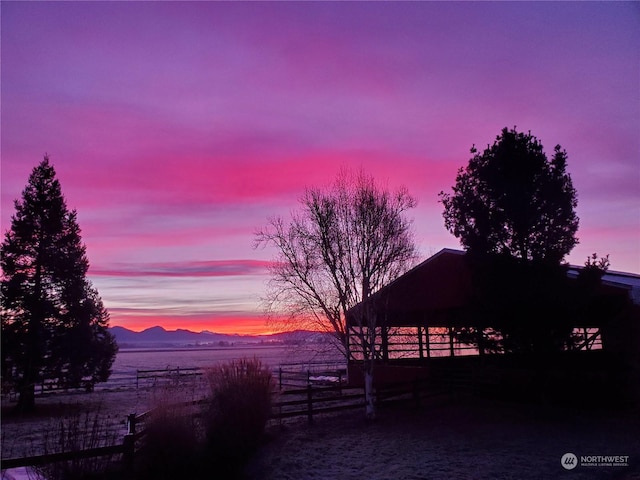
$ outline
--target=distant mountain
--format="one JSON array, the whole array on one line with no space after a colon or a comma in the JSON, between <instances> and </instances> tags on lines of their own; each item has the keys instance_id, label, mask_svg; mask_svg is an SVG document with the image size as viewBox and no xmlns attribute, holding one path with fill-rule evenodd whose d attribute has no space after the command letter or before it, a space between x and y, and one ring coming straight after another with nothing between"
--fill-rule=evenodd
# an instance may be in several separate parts
<instances>
[{"instance_id":1,"label":"distant mountain","mask_svg":"<svg viewBox=\"0 0 640 480\"><path fill-rule=\"evenodd\" d=\"M114 326L109 329L121 348L178 347L227 346L242 344L279 343L283 344L300 343L324 343L327 339L327 335L318 332L302 331L285 332L269 335L255 335L221 334L207 331L195 332L185 329L167 330L160 326L151 327L140 332L136 332L120 326Z\"/></svg>"}]
</instances>

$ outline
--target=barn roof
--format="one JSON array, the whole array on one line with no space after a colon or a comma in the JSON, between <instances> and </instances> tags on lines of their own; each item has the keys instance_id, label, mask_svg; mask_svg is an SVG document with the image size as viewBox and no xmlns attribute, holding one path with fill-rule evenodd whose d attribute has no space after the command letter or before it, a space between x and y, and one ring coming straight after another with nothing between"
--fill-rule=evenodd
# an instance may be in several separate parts
<instances>
[{"instance_id":1,"label":"barn roof","mask_svg":"<svg viewBox=\"0 0 640 480\"><path fill-rule=\"evenodd\" d=\"M632 301L636 305L640 305L640 275L628 272L608 271L602 276L602 284L609 287L627 290ZM568 273L569 278L576 278L583 267L570 266Z\"/></svg>"},{"instance_id":2,"label":"barn roof","mask_svg":"<svg viewBox=\"0 0 640 480\"><path fill-rule=\"evenodd\" d=\"M465 252L452 249L443 249L376 292L366 301L376 310L385 314L384 322L389 326L404 326L427 325L437 327L443 326L472 325L475 316L469 308L472 304L473 291L471 270ZM640 298L640 275L618 272L607 272L602 279L601 292L618 295L621 291L627 291L635 304ZM347 325L355 325L364 307L361 302L347 312ZM567 272L569 278L576 278L581 268L570 266Z\"/></svg>"},{"instance_id":3,"label":"barn roof","mask_svg":"<svg viewBox=\"0 0 640 480\"><path fill-rule=\"evenodd\" d=\"M469 304L472 292L471 275L463 250L443 249L434 255L384 287L370 297L368 301L383 307L388 316L387 324L396 326L421 324L426 315L430 318L429 324L435 326L440 323L444 326L449 325L452 313L462 310ZM350 310L347 316L347 323L353 324L363 305L359 304Z\"/></svg>"}]
</instances>

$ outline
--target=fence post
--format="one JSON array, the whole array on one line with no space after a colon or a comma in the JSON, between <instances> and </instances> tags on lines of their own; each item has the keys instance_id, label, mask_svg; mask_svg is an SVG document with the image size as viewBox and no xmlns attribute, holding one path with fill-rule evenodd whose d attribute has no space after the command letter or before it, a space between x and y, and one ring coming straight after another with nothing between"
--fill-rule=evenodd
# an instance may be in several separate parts
<instances>
[{"instance_id":1,"label":"fence post","mask_svg":"<svg viewBox=\"0 0 640 480\"><path fill-rule=\"evenodd\" d=\"M313 423L313 412L312 393L312 389L311 384L307 384L307 411L308 421L310 424Z\"/></svg>"},{"instance_id":2,"label":"fence post","mask_svg":"<svg viewBox=\"0 0 640 480\"><path fill-rule=\"evenodd\" d=\"M136 413L132 413L127 416L127 434L134 435L135 435L136 431Z\"/></svg>"},{"instance_id":3,"label":"fence post","mask_svg":"<svg viewBox=\"0 0 640 480\"><path fill-rule=\"evenodd\" d=\"M282 366L279 366L279 389L282 390Z\"/></svg>"},{"instance_id":4,"label":"fence post","mask_svg":"<svg viewBox=\"0 0 640 480\"><path fill-rule=\"evenodd\" d=\"M307 385L311 386L311 381L310 377L311 377L310 373L310 369L308 369L307 372Z\"/></svg>"},{"instance_id":5,"label":"fence post","mask_svg":"<svg viewBox=\"0 0 640 480\"><path fill-rule=\"evenodd\" d=\"M127 416L127 433L123 439L123 459L125 471L132 474L134 466L135 445L136 423L136 413L132 413Z\"/></svg>"},{"instance_id":6,"label":"fence post","mask_svg":"<svg viewBox=\"0 0 640 480\"><path fill-rule=\"evenodd\" d=\"M123 441L123 458L125 471L129 473L133 472L134 466L135 444L135 435L131 434L125 434Z\"/></svg>"}]
</instances>

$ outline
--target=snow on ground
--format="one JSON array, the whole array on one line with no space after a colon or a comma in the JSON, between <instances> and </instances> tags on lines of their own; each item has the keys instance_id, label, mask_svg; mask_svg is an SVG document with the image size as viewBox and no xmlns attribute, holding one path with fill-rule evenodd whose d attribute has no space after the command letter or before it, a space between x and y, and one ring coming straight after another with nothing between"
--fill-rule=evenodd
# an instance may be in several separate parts
<instances>
[{"instance_id":1,"label":"snow on ground","mask_svg":"<svg viewBox=\"0 0 640 480\"><path fill-rule=\"evenodd\" d=\"M487 479L502 480L570 477L574 479L597 478L640 479L640 412L566 408L491 402L477 399L457 399L443 397L418 409L412 406L381 409L377 420L372 423L364 420L364 411L354 410L343 413L316 417L314 424L308 425L304 417L287 421L283 426L273 420L269 426L267 440L247 469L249 480L350 480ZM183 386L176 390L146 389L44 397L38 399L39 413L29 417L17 417L9 413L10 404L3 402L2 431L2 457L11 457L37 453L38 435L51 426L52 417L59 417L73 407L99 410L120 434L124 434L126 414L143 412L159 401L196 399L203 391ZM578 455L629 455L629 467L578 467L568 472L560 464L561 456L570 452Z\"/></svg>"},{"instance_id":2,"label":"snow on ground","mask_svg":"<svg viewBox=\"0 0 640 480\"><path fill-rule=\"evenodd\" d=\"M272 427L269 440L249 468L250 478L257 480L339 479L343 480L492 479L496 480L557 478L566 475L573 479L602 478L640 479L640 419L637 412L608 412L480 402L476 400L452 403L448 400L440 404L413 408L382 410L378 419L372 423L365 422L362 414L355 412L319 418L311 427L301 420L282 429ZM580 466L569 472L561 466L560 458L567 452L583 455L630 455L629 467L593 467Z\"/></svg>"},{"instance_id":3,"label":"snow on ground","mask_svg":"<svg viewBox=\"0 0 640 480\"><path fill-rule=\"evenodd\" d=\"M189 377L178 384L172 384L151 388L135 388L87 393L59 393L36 397L36 412L29 415L19 415L12 411L16 403L4 397L2 401L1 437L2 457L9 458L43 454L43 437L47 432L56 431L61 420L80 413L82 422L87 411L90 415L98 415L106 429L113 433L113 438L117 441L121 441L126 432L126 419L129 414L134 413L140 414L161 403L188 401L203 398L206 388L201 377Z\"/></svg>"}]
</instances>

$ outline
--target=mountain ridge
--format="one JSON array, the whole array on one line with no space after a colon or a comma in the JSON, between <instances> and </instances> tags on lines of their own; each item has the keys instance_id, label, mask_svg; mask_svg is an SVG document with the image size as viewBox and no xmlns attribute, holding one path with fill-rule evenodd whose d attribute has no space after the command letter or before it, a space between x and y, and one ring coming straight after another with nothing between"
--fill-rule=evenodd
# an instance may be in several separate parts
<instances>
[{"instance_id":1,"label":"mountain ridge","mask_svg":"<svg viewBox=\"0 0 640 480\"><path fill-rule=\"evenodd\" d=\"M301 330L262 335L225 334L207 331L196 332L185 329L168 330L161 326L153 326L138 332L119 326L109 327L110 333L115 336L116 341L121 348L136 347L181 346L230 346L240 344L278 344L318 342L327 341L327 334L316 332Z\"/></svg>"}]
</instances>

